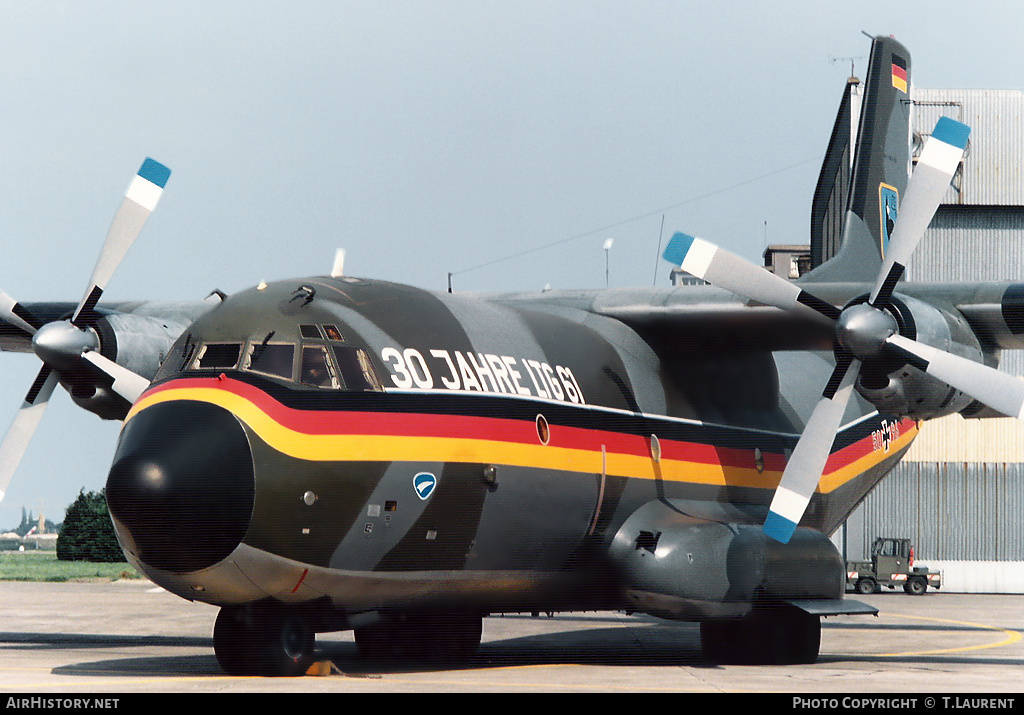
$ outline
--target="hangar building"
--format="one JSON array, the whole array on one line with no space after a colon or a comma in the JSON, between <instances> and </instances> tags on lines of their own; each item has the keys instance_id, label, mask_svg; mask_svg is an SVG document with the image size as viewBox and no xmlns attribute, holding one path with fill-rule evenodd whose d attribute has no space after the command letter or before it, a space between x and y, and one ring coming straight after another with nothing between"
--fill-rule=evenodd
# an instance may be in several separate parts
<instances>
[{"instance_id":1,"label":"hangar building","mask_svg":"<svg viewBox=\"0 0 1024 715\"><path fill-rule=\"evenodd\" d=\"M918 563L944 571L943 591L1024 593L1024 422L1011 418L966 419L959 414L926 423L907 456L869 495L834 538L849 560L868 557L873 539L882 536L912 539ZM946 196L906 270L907 281L920 282L1024 281L1024 92L1016 90L931 90L912 88L912 121L915 155L939 116L947 116L972 126L969 148ZM833 148L825 162L812 211L811 262L815 265L834 252L848 179L849 140L855 137L860 87L850 79L833 135ZM1000 368L1024 379L1024 351L1004 351Z\"/></svg>"}]
</instances>

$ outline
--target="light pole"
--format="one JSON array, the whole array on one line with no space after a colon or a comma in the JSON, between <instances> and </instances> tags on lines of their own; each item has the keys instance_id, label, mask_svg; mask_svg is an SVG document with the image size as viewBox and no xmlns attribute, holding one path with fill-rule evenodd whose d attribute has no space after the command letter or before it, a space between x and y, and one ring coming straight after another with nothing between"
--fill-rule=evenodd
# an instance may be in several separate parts
<instances>
[{"instance_id":1,"label":"light pole","mask_svg":"<svg viewBox=\"0 0 1024 715\"><path fill-rule=\"evenodd\" d=\"M608 238L604 243L603 248L606 254L606 288L608 288L610 284L610 274L609 269L610 261L609 263L610 250L613 244L614 238Z\"/></svg>"}]
</instances>

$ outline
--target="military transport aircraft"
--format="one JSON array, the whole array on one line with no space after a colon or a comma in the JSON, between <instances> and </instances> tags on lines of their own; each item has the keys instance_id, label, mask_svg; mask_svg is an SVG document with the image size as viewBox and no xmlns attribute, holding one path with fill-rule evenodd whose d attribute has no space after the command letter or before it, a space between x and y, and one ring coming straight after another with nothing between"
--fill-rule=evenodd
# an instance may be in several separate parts
<instances>
[{"instance_id":1,"label":"military transport aircraft","mask_svg":"<svg viewBox=\"0 0 1024 715\"><path fill-rule=\"evenodd\" d=\"M905 453L924 419L986 406L996 413L1020 416L1024 384L995 370L999 348L1024 348L1024 284L914 285L900 283L901 273L964 154L969 129L941 119L909 176L909 52L892 38L873 40L842 244L837 255L793 284L701 240L678 233L664 255L711 285L659 289L555 291L480 298L334 274L262 284L234 295L183 304L97 302L111 273L161 195L170 171L148 159L127 192L84 297L78 304L21 304L3 295L0 348L35 352L44 364L0 450L0 489L4 489L58 381L81 407L124 424L105 492L125 556L142 572L175 595L221 607L213 634L216 656L227 673L296 674L313 658L315 633L353 628L359 649L369 657L464 658L480 644L482 616L499 612L615 609L699 622L705 655L718 662L807 663L818 657L821 616L864 610L844 597L844 565L828 536Z\"/></svg>"}]
</instances>

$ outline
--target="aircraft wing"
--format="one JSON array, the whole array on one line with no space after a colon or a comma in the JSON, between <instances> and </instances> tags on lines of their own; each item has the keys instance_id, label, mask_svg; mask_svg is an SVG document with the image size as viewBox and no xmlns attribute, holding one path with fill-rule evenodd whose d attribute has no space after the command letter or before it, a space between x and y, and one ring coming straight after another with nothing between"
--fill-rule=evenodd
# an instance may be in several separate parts
<instances>
[{"instance_id":1,"label":"aircraft wing","mask_svg":"<svg viewBox=\"0 0 1024 715\"><path fill-rule=\"evenodd\" d=\"M676 353L697 352L705 353L721 350L831 350L832 336L828 325L810 315L806 316L741 298L732 293L709 286L683 286L672 290L658 289L639 289L576 291L550 291L502 296L501 300L542 311L577 310L617 320L627 325L646 339L668 344Z\"/></svg>"},{"instance_id":2,"label":"aircraft wing","mask_svg":"<svg viewBox=\"0 0 1024 715\"><path fill-rule=\"evenodd\" d=\"M763 304L711 286L679 286L669 290L662 288L603 290L549 291L504 295L499 299L520 306L550 311L577 310L619 320L645 337L675 335L678 350L706 351L719 349L740 350L831 350L833 334L826 323L807 311L797 312ZM956 312L970 326L986 353L1002 349L1024 349L1024 284L1002 282L981 283L901 284L898 293ZM866 282L813 283L814 293L830 305L841 308L857 297L867 295L871 288ZM797 282L795 286L810 285Z\"/></svg>"}]
</instances>

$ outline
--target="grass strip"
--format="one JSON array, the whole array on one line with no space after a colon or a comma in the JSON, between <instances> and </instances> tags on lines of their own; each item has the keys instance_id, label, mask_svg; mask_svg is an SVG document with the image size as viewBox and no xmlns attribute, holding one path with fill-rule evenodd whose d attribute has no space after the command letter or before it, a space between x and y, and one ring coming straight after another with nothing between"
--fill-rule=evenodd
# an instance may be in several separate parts
<instances>
[{"instance_id":1,"label":"grass strip","mask_svg":"<svg viewBox=\"0 0 1024 715\"><path fill-rule=\"evenodd\" d=\"M42 551L28 550L23 552L15 551L0 552L0 580L19 581L52 582L93 580L107 580L112 581L130 578L141 578L140 574L126 562L112 563L98 563L82 561L58 561L55 551Z\"/></svg>"}]
</instances>

